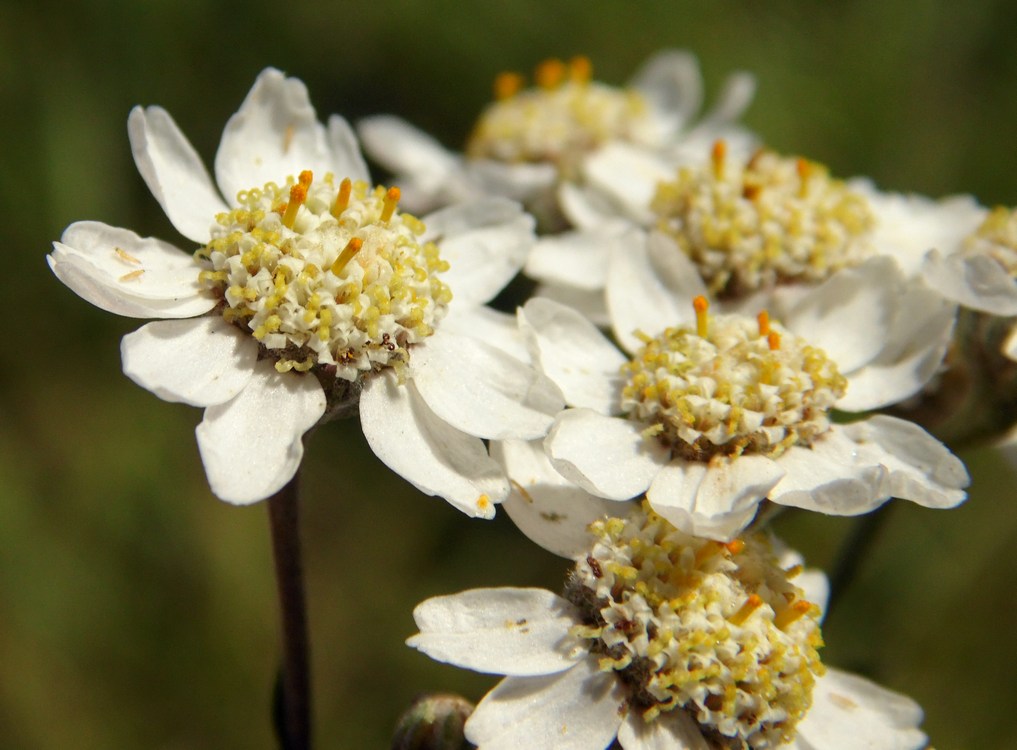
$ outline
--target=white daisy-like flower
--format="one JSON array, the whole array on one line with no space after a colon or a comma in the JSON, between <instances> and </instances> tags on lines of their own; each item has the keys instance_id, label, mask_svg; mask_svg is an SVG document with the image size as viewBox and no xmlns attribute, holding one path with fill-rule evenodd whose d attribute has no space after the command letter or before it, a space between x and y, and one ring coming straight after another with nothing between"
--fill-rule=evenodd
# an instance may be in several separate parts
<instances>
[{"instance_id":1,"label":"white daisy-like flower","mask_svg":"<svg viewBox=\"0 0 1017 750\"><path fill-rule=\"evenodd\" d=\"M482 672L508 675L480 702L464 727L467 739L483 750L527 748L602 750L616 739L625 750L681 749L914 750L926 747L921 708L911 700L857 676L826 668L819 659L821 611L825 600L825 580L805 574L794 553L779 554L775 541L757 533L725 544L687 536L650 511L597 521L590 527L596 541L575 563L562 598L546 590L513 588L481 589L426 600L413 611L419 631L407 643L435 659Z\"/></svg>"},{"instance_id":2,"label":"white daisy-like flower","mask_svg":"<svg viewBox=\"0 0 1017 750\"><path fill-rule=\"evenodd\" d=\"M303 83L266 68L224 131L215 161L216 188L195 151L166 111L158 107L134 108L129 119L130 140L138 170L176 228L199 247L192 255L162 241L92 221L70 225L47 259L54 273L80 296L106 310L131 317L160 319L123 338L123 369L130 378L162 398L206 408L196 437L213 493L228 502L249 503L270 496L292 478L302 458L302 435L321 420L358 410L367 440L380 459L426 493L440 495L468 515L489 517L508 491L508 482L481 439L533 439L545 433L562 401L554 384L498 345L500 324L483 307L518 271L533 241L533 220L508 200L489 200L447 209L420 220L398 209L399 189L372 188L354 133L340 116L319 124Z\"/></svg>"},{"instance_id":3,"label":"white daisy-like flower","mask_svg":"<svg viewBox=\"0 0 1017 750\"><path fill-rule=\"evenodd\" d=\"M561 387L570 408L559 414L543 445L560 474L594 495L622 501L645 493L654 509L687 533L725 539L747 526L762 499L840 516L869 512L892 496L932 507L951 507L964 500L968 476L961 462L919 426L884 414L841 425L831 421L830 410L861 412L893 404L916 393L937 370L951 334L954 308L929 289L905 282L892 259L878 257L836 275L799 300L780 325L763 311L755 318L735 313L710 316L703 281L672 264L679 256L668 236L633 233L624 249L611 257L607 297L621 351L581 314L551 300L531 299L518 313L535 362Z\"/></svg>"},{"instance_id":4,"label":"white daisy-like flower","mask_svg":"<svg viewBox=\"0 0 1017 750\"><path fill-rule=\"evenodd\" d=\"M557 214L557 188L586 180L585 160L601 150L617 147L675 164L692 145L720 137L749 140L747 133L733 124L747 106L754 92L754 80L746 73L734 74L727 82L715 107L696 123L702 99L702 82L696 59L687 52L670 50L653 55L624 89L591 80L591 63L583 56L566 63L552 58L536 68L533 87L527 89L521 75L503 72L495 81L496 100L481 114L463 154L451 153L430 137L395 116L379 116L365 119L357 125L367 153L396 174L397 181L405 187L407 204L421 210L493 194L519 200L543 214Z\"/></svg>"},{"instance_id":5,"label":"white daisy-like flower","mask_svg":"<svg viewBox=\"0 0 1017 750\"><path fill-rule=\"evenodd\" d=\"M963 237L952 245L939 246L926 256L922 270L927 283L962 306L993 315L1010 317L1017 314L1017 209L998 206L991 210L981 209L971 217ZM1017 327L1013 327L1002 347L1003 354L1017 361Z\"/></svg>"},{"instance_id":6,"label":"white daisy-like flower","mask_svg":"<svg viewBox=\"0 0 1017 750\"><path fill-rule=\"evenodd\" d=\"M582 230L570 236L544 238L535 245L524 272L541 282L540 293L592 313L603 310L607 260L626 222L670 234L690 267L703 278L709 291L728 308L763 304L780 312L804 291L826 280L840 269L853 267L878 254L892 257L908 278L921 276L924 255L931 249L956 247L985 213L972 198L963 195L935 201L919 196L879 192L867 179L844 181L833 178L825 166L800 157L786 157L762 148L751 153L720 140L702 150L703 158L675 169L643 159L627 159L621 154L599 154L590 161L605 178L586 187L586 197L572 202L574 221ZM575 274L581 266L589 273Z\"/></svg>"}]
</instances>

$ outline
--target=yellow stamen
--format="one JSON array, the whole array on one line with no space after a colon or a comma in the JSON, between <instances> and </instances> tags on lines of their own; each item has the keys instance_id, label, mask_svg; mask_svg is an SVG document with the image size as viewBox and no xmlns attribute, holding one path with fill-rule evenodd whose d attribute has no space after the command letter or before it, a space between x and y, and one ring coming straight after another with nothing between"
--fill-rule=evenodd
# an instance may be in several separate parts
<instances>
[{"instance_id":1,"label":"yellow stamen","mask_svg":"<svg viewBox=\"0 0 1017 750\"><path fill-rule=\"evenodd\" d=\"M119 247L115 247L115 253L119 259L126 263L138 265L141 265L141 261L124 250Z\"/></svg>"},{"instance_id":2,"label":"yellow stamen","mask_svg":"<svg viewBox=\"0 0 1017 750\"><path fill-rule=\"evenodd\" d=\"M498 74L494 81L494 95L497 100L507 100L513 96L523 87L524 81L523 77L518 73L506 71Z\"/></svg>"},{"instance_id":3,"label":"yellow stamen","mask_svg":"<svg viewBox=\"0 0 1017 750\"><path fill-rule=\"evenodd\" d=\"M751 594L739 610L726 619L734 625L742 625L748 619L750 615L764 603L758 594Z\"/></svg>"},{"instance_id":4,"label":"yellow stamen","mask_svg":"<svg viewBox=\"0 0 1017 750\"><path fill-rule=\"evenodd\" d=\"M592 78L592 64L588 57L580 55L572 58L569 62L569 76L572 81L578 83L586 83Z\"/></svg>"},{"instance_id":5,"label":"yellow stamen","mask_svg":"<svg viewBox=\"0 0 1017 750\"><path fill-rule=\"evenodd\" d=\"M803 158L798 158L796 162L796 169L800 182L800 186L799 193L802 198L808 194L808 184L814 168L810 162Z\"/></svg>"},{"instance_id":6,"label":"yellow stamen","mask_svg":"<svg viewBox=\"0 0 1017 750\"><path fill-rule=\"evenodd\" d=\"M384 204L380 219L381 222L386 223L392 218L401 194L399 187L391 187L387 192L384 199Z\"/></svg>"},{"instance_id":7,"label":"yellow stamen","mask_svg":"<svg viewBox=\"0 0 1017 750\"><path fill-rule=\"evenodd\" d=\"M757 316L760 337L767 336L770 332L770 322L768 312L763 309Z\"/></svg>"},{"instance_id":8,"label":"yellow stamen","mask_svg":"<svg viewBox=\"0 0 1017 750\"><path fill-rule=\"evenodd\" d=\"M711 160L714 173L717 178L721 178L723 174L727 150L726 141L723 139L719 139L714 142L711 152Z\"/></svg>"},{"instance_id":9,"label":"yellow stamen","mask_svg":"<svg viewBox=\"0 0 1017 750\"><path fill-rule=\"evenodd\" d=\"M342 270L349 262L361 249L363 245L363 240L355 237L350 240L331 267L331 272L337 277Z\"/></svg>"},{"instance_id":10,"label":"yellow stamen","mask_svg":"<svg viewBox=\"0 0 1017 750\"><path fill-rule=\"evenodd\" d=\"M786 609L779 613L774 618L774 625L782 630L792 623L811 612L814 605L805 600L798 600L792 604Z\"/></svg>"},{"instance_id":11,"label":"yellow stamen","mask_svg":"<svg viewBox=\"0 0 1017 750\"><path fill-rule=\"evenodd\" d=\"M693 305L696 315L696 325L697 335L701 338L706 338L708 331L708 318L707 313L709 304L706 298L700 295L694 298Z\"/></svg>"},{"instance_id":12,"label":"yellow stamen","mask_svg":"<svg viewBox=\"0 0 1017 750\"><path fill-rule=\"evenodd\" d=\"M137 279L144 274L144 269L139 269L126 273L117 279L121 282L126 282L131 281Z\"/></svg>"},{"instance_id":13,"label":"yellow stamen","mask_svg":"<svg viewBox=\"0 0 1017 750\"><path fill-rule=\"evenodd\" d=\"M768 345L771 351L776 351L780 349L780 342L781 338L779 333L775 331L770 331L767 336Z\"/></svg>"},{"instance_id":14,"label":"yellow stamen","mask_svg":"<svg viewBox=\"0 0 1017 750\"><path fill-rule=\"evenodd\" d=\"M288 228L292 229L299 209L306 199L307 195L307 187L301 182L292 186L290 190L290 197L282 218L282 224Z\"/></svg>"},{"instance_id":15,"label":"yellow stamen","mask_svg":"<svg viewBox=\"0 0 1017 750\"><path fill-rule=\"evenodd\" d=\"M565 75L565 64L559 59L555 58L551 58L540 63L535 70L534 79L536 83L540 88L547 89L553 89L558 87L561 83Z\"/></svg>"},{"instance_id":16,"label":"yellow stamen","mask_svg":"<svg viewBox=\"0 0 1017 750\"><path fill-rule=\"evenodd\" d=\"M341 181L338 194L331 208L331 213L337 220L348 205L352 189L352 182L350 178L346 177Z\"/></svg>"},{"instance_id":17,"label":"yellow stamen","mask_svg":"<svg viewBox=\"0 0 1017 750\"><path fill-rule=\"evenodd\" d=\"M696 552L694 556L694 562L697 567L714 555L718 553L723 546L715 542L710 541L702 545Z\"/></svg>"}]
</instances>

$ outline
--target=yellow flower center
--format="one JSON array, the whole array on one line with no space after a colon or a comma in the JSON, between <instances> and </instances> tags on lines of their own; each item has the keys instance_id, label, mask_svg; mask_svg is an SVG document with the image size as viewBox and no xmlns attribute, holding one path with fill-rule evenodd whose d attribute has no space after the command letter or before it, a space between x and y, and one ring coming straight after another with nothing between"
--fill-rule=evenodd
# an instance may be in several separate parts
<instances>
[{"instance_id":1,"label":"yellow flower center","mask_svg":"<svg viewBox=\"0 0 1017 750\"><path fill-rule=\"evenodd\" d=\"M445 313L452 294L437 275L448 268L434 243L417 241L425 227L417 218L397 211L399 188L370 187L344 178L337 187L331 174L316 182L308 170L282 187L273 183L239 192L235 209L217 216L210 243L195 254L202 267L198 278L222 298L222 317L253 335L280 372L312 370L352 382L363 373L387 366L402 367L408 359L408 348L433 333L434 327Z\"/></svg>"},{"instance_id":2,"label":"yellow flower center","mask_svg":"<svg viewBox=\"0 0 1017 750\"><path fill-rule=\"evenodd\" d=\"M875 221L866 199L838 180L830 178L824 166L801 159L788 159L767 151L759 151L744 165L730 163L723 140L714 145L712 162L706 166L680 168L676 181L660 184L652 204L662 230L671 235L699 269L711 293L721 296L739 296L780 283L797 282L818 283L842 268L857 265L873 252L867 237Z\"/></svg>"},{"instance_id":3,"label":"yellow flower center","mask_svg":"<svg viewBox=\"0 0 1017 750\"><path fill-rule=\"evenodd\" d=\"M471 158L495 160L505 162L555 163L563 172L570 170L581 155L610 140L640 141L647 126L647 104L638 92L610 87L590 80L591 66L587 58L579 57L566 64L554 59L543 62L535 72L535 88L523 89L523 77L513 73L503 73L495 81L496 100L483 112L467 145L466 152Z\"/></svg>"},{"instance_id":4,"label":"yellow flower center","mask_svg":"<svg viewBox=\"0 0 1017 750\"><path fill-rule=\"evenodd\" d=\"M804 592L790 581L802 568L781 569L768 538L759 533L725 544L685 535L644 505L643 510L626 519L609 518L590 525L596 541L588 557L578 560L566 587L566 596L580 609L584 623L573 628L573 634L586 640L602 671L616 671L629 690L630 703L648 722L669 711L686 711L714 747L744 750L776 747L793 739L796 725L810 708L815 677L825 672L817 651L822 647L818 607L804 599Z\"/></svg>"},{"instance_id":5,"label":"yellow flower center","mask_svg":"<svg viewBox=\"0 0 1017 750\"><path fill-rule=\"evenodd\" d=\"M815 437L829 429L828 409L845 394L847 382L830 358L771 320L764 310L755 321L740 315L708 316L706 299L698 297L695 303L697 322L695 329L684 326L666 329L658 338L644 337L645 347L622 368L628 379L622 391L621 407L631 418L649 424L645 434L668 442L674 454L691 460L708 460L717 455L736 456L746 452L776 457L793 445L809 445Z\"/></svg>"},{"instance_id":6,"label":"yellow flower center","mask_svg":"<svg viewBox=\"0 0 1017 750\"><path fill-rule=\"evenodd\" d=\"M964 241L964 252L968 254L987 254L999 262L1013 277L1017 277L1017 211L999 205L989 213L975 232Z\"/></svg>"}]
</instances>

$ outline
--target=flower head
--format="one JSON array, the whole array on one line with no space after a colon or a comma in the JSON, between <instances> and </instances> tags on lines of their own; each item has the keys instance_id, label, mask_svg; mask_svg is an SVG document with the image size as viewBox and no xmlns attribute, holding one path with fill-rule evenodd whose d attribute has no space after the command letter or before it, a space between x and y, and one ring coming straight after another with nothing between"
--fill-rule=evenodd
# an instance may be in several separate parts
<instances>
[{"instance_id":1,"label":"flower head","mask_svg":"<svg viewBox=\"0 0 1017 750\"><path fill-rule=\"evenodd\" d=\"M561 398L553 384L498 344L508 326L481 309L517 272L533 239L533 223L516 205L504 200L481 201L419 219L399 209L400 189L372 185L351 128L336 115L326 127L318 122L303 84L271 68L263 72L224 132L214 163L220 196L194 150L166 112L158 107L135 108L128 121L131 144L139 171L177 229L199 247L194 253L92 221L69 226L47 260L56 275L82 297L109 311L134 317L171 318L147 324L122 340L124 373L164 399L207 407L197 431L198 444L213 491L224 500L243 504L268 497L293 477L302 456L302 435L321 420L359 411L366 438L382 460L427 493L440 495L468 514L489 517L508 491L508 483L481 438L535 438L545 433Z\"/></svg>"},{"instance_id":2,"label":"flower head","mask_svg":"<svg viewBox=\"0 0 1017 750\"><path fill-rule=\"evenodd\" d=\"M795 582L812 583L793 554L780 551L773 539L757 534L725 544L687 536L646 508L592 523L593 546L577 558L562 598L538 589L488 589L429 599L413 612L420 632L407 643L437 659L473 669L510 675L482 700L466 725L467 739L481 747L604 748L616 737L625 750L657 747L762 749L795 746L846 748L850 744L820 744L848 723L874 747L923 748L925 737L917 728L922 712L912 702L861 679L826 669L819 659L822 584L809 594Z\"/></svg>"},{"instance_id":3,"label":"flower head","mask_svg":"<svg viewBox=\"0 0 1017 750\"><path fill-rule=\"evenodd\" d=\"M937 369L952 328L953 308L933 292L904 282L890 259L876 258L855 269L846 269L800 299L781 324L763 311L752 317L733 312L712 315L703 284L674 263L673 241L659 234L646 241L634 236L613 255L607 292L621 352L579 313L549 300L533 299L520 312L520 323L541 368L560 385L571 408L560 413L544 444L552 463L563 476L598 497L624 500L646 493L653 508L685 532L726 539L751 522L762 499L834 514L863 514L893 495L934 507L949 507L963 500L968 474L947 449L916 425L884 415L838 425L832 410L864 412L914 395ZM913 317L920 308L929 314L918 322Z\"/></svg>"}]
</instances>

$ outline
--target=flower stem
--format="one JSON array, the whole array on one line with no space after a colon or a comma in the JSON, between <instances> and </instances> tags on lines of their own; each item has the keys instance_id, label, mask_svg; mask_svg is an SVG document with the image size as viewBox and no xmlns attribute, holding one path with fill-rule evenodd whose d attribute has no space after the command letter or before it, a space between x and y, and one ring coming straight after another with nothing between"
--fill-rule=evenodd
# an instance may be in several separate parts
<instances>
[{"instance_id":1,"label":"flower stem","mask_svg":"<svg viewBox=\"0 0 1017 750\"><path fill-rule=\"evenodd\" d=\"M269 513L277 586L281 615L283 649L277 694L276 729L282 750L310 750L310 724L309 653L305 596L300 551L298 508L298 479L295 475L287 484L268 500Z\"/></svg>"},{"instance_id":2,"label":"flower stem","mask_svg":"<svg viewBox=\"0 0 1017 750\"><path fill-rule=\"evenodd\" d=\"M854 525L841 545L829 576L829 596L826 609L826 617L828 618L856 577L862 564L866 561L876 542L880 532L887 522L893 502L892 498L891 500L875 510L854 519Z\"/></svg>"}]
</instances>

